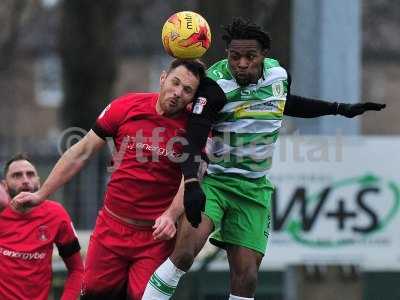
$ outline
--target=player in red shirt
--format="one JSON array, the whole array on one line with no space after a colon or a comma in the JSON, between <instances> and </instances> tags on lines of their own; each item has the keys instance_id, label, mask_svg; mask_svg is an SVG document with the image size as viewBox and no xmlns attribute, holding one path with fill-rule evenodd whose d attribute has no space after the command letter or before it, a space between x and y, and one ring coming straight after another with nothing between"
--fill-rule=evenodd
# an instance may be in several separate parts
<instances>
[{"instance_id":1,"label":"player in red shirt","mask_svg":"<svg viewBox=\"0 0 400 300\"><path fill-rule=\"evenodd\" d=\"M106 144L106 138L112 138L116 149L113 159L113 172L105 194L104 205L100 212L89 244L83 286L83 299L127 299L139 300L151 275L160 264L170 255L173 249L177 218L183 213L182 197L178 192L182 176L179 164L181 148L184 143L179 138L184 132L187 116L187 107L194 98L200 82L205 76L204 66L198 61L174 60L168 71L163 71L160 77L160 93L131 93L118 98L105 108L98 118L95 125L83 139L66 151L57 163L41 189L35 193L23 193L14 198L11 202L13 206L20 207L25 204L36 205L70 179L80 170L91 155Z\"/></svg>"},{"instance_id":2,"label":"player in red shirt","mask_svg":"<svg viewBox=\"0 0 400 300\"><path fill-rule=\"evenodd\" d=\"M80 246L69 215L60 204L49 200L44 200L39 206L17 210L8 205L0 214L0 300L47 300L50 291L52 280L52 261L53 245L56 244L60 255L64 261L68 271L67 278L61 300L76 300L79 295L83 274L83 265L80 253ZM36 169L25 155L17 155L8 161L5 166L3 183L8 194L13 197L23 191L34 192L38 190L40 185L39 179Z\"/></svg>"}]
</instances>

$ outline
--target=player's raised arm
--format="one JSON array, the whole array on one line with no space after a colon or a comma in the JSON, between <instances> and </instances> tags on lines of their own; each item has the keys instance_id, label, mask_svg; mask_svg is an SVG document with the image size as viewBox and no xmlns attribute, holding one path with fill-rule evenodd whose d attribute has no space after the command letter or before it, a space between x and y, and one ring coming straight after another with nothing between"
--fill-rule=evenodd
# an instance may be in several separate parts
<instances>
[{"instance_id":1,"label":"player's raised arm","mask_svg":"<svg viewBox=\"0 0 400 300\"><path fill-rule=\"evenodd\" d=\"M54 167L52 171L43 185L37 192L33 193L22 192L12 199L11 203L17 210L24 206L34 206L39 204L46 199L49 195L53 193L60 187L70 180L73 176L81 170L91 156L103 146L105 145L106 141L98 136L94 131L90 130L83 139L70 148L63 154Z\"/></svg>"}]
</instances>

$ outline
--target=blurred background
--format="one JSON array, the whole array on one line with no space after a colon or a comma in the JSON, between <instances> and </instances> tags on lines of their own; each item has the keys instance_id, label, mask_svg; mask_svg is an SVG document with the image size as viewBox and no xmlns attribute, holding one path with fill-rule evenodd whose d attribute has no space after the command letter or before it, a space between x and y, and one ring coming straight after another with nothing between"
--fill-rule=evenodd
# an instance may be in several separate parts
<instances>
[{"instance_id":1,"label":"blurred background","mask_svg":"<svg viewBox=\"0 0 400 300\"><path fill-rule=\"evenodd\" d=\"M91 128L97 116L112 99L128 91L149 91L158 89L160 71L172 60L163 51L160 36L163 23L175 11L194 10L206 18L212 30L212 46L203 58L209 65L225 56L221 25L230 23L232 17L243 16L263 26L273 36L270 57L277 58L292 75L293 93L332 101L355 102L372 101L386 103L387 108L379 113L371 112L354 119L333 116L306 120L286 118L276 153L271 179L277 187L273 201L272 227L267 255L262 263L256 299L336 299L391 300L400 299L400 195L398 170L400 166L400 121L398 117L400 86L400 2L385 0L266 0L226 1L196 0L178 1L113 0L1 0L0 7L0 166L17 151L30 153L43 181L63 151L76 142ZM106 149L91 160L83 172L53 197L65 205L80 233L84 255L90 231L94 225L108 177L107 166L111 150ZM211 300L226 299L229 291L229 273L225 254L208 245L176 294L175 299ZM65 274L61 263L55 257L54 299L58 299Z\"/></svg>"}]
</instances>

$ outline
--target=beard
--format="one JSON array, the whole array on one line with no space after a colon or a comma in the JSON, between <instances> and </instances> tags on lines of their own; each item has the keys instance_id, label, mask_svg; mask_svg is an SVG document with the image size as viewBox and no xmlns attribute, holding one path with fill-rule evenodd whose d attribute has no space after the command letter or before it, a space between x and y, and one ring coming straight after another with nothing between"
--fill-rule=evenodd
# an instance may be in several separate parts
<instances>
[{"instance_id":1,"label":"beard","mask_svg":"<svg viewBox=\"0 0 400 300\"><path fill-rule=\"evenodd\" d=\"M16 189L9 187L8 188L8 193L11 199L12 199L20 193L23 192L29 192L33 193L37 191L38 191L39 187L40 186L36 185L32 188L24 188Z\"/></svg>"}]
</instances>

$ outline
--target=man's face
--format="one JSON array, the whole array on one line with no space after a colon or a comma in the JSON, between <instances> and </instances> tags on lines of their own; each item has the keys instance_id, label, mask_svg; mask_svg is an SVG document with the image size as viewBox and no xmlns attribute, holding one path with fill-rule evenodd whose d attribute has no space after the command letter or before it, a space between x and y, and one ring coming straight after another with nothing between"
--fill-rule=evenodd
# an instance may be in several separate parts
<instances>
[{"instance_id":1,"label":"man's face","mask_svg":"<svg viewBox=\"0 0 400 300\"><path fill-rule=\"evenodd\" d=\"M199 78L197 77L184 66L179 66L168 73L163 72L160 78L160 96L157 105L161 113L168 116L173 116L179 114L193 99L199 84Z\"/></svg>"},{"instance_id":2,"label":"man's face","mask_svg":"<svg viewBox=\"0 0 400 300\"><path fill-rule=\"evenodd\" d=\"M4 183L7 191L12 199L18 194L23 191L30 192L35 192L39 189L40 185L40 179L34 166L29 162L25 160L19 160L11 163L7 172Z\"/></svg>"},{"instance_id":3,"label":"man's face","mask_svg":"<svg viewBox=\"0 0 400 300\"><path fill-rule=\"evenodd\" d=\"M266 50L262 50L260 45L257 40L244 40L239 39L235 40L232 40L227 50L228 54L228 60L231 71L237 82L241 86L246 86L252 83L257 83L262 75L263 65L263 61L266 56Z\"/></svg>"}]
</instances>

